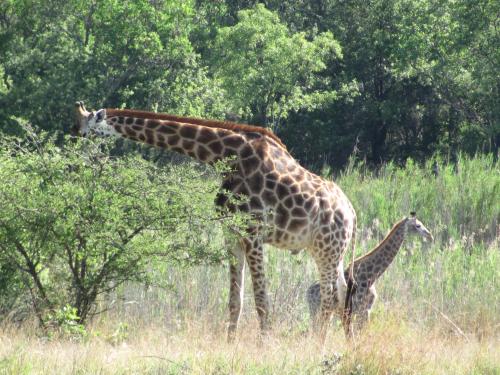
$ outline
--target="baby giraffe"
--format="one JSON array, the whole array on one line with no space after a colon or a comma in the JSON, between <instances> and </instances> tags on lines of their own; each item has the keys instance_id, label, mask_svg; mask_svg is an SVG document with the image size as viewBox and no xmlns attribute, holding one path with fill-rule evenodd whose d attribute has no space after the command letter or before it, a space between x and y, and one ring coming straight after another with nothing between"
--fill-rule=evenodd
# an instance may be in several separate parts
<instances>
[{"instance_id":1,"label":"baby giraffe","mask_svg":"<svg viewBox=\"0 0 500 375\"><path fill-rule=\"evenodd\" d=\"M352 306L350 310L354 318L354 327L359 331L369 320L371 310L377 296L374 284L390 265L398 252L404 240L407 233L419 235L429 240L433 240L431 233L416 217L415 212L411 212L409 217L403 219L396 223L381 243L368 253L354 260L354 278L356 282L353 292ZM311 317L314 323L321 300L319 283L315 283L308 288L307 295L307 300L309 307ZM335 308L340 311L343 306L339 306L338 300L335 298ZM350 265L345 271L345 277L347 278ZM353 332L345 332L349 337Z\"/></svg>"}]
</instances>

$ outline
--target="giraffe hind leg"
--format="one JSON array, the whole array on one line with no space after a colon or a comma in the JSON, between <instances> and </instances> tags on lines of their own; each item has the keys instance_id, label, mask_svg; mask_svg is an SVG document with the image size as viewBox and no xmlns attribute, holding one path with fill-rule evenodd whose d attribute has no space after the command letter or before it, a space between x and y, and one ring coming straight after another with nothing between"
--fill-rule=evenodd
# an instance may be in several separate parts
<instances>
[{"instance_id":1,"label":"giraffe hind leg","mask_svg":"<svg viewBox=\"0 0 500 375\"><path fill-rule=\"evenodd\" d=\"M338 268L335 266L337 262L332 262L331 260L323 262L316 260L320 276L320 305L319 314L317 322L317 327L320 340L324 342L326 336L326 332L333 313L338 308L338 300L336 294L336 285L334 285L338 277Z\"/></svg>"},{"instance_id":2,"label":"giraffe hind leg","mask_svg":"<svg viewBox=\"0 0 500 375\"><path fill-rule=\"evenodd\" d=\"M345 333L347 338L350 339L354 338L353 317L358 309L359 303L355 300L359 296L359 292L357 295L357 289L358 287L352 275L349 275L348 280L344 303L341 305L343 309L341 313L342 317L342 321Z\"/></svg>"}]
</instances>

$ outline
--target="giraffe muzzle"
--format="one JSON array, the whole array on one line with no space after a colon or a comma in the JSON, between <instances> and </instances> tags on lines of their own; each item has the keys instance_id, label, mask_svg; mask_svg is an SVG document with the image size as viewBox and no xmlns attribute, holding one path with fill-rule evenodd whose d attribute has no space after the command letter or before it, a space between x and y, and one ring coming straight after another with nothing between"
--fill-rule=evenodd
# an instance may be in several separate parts
<instances>
[{"instance_id":1,"label":"giraffe muzzle","mask_svg":"<svg viewBox=\"0 0 500 375\"><path fill-rule=\"evenodd\" d=\"M84 105L84 101L76 101L75 104L75 121L73 125L70 130L70 134L73 136L80 136L85 137L87 134L87 123L89 116L91 113L87 111Z\"/></svg>"}]
</instances>

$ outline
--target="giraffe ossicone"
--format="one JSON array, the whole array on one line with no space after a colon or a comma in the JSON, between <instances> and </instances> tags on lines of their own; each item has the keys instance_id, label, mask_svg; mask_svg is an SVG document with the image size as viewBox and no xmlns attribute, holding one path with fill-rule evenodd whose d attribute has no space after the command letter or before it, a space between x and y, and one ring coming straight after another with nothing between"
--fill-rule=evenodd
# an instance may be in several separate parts
<instances>
[{"instance_id":1,"label":"giraffe ossicone","mask_svg":"<svg viewBox=\"0 0 500 375\"><path fill-rule=\"evenodd\" d=\"M349 267L353 266L354 278L356 285L352 300L351 312L354 318L354 325L359 332L369 320L371 311L377 297L375 283L391 264L400 249L407 234L414 234L423 237L424 239L432 241L433 237L431 233L416 217L415 212L411 212L409 216L397 222L383 240L376 247L366 254L355 259L353 263ZM320 287L319 283L314 283L307 289L306 298L308 303L311 319L315 323L317 313L321 303ZM338 300L335 300L335 305L337 309L343 306ZM354 332L345 332L350 336ZM344 271L347 278L348 269Z\"/></svg>"},{"instance_id":2,"label":"giraffe ossicone","mask_svg":"<svg viewBox=\"0 0 500 375\"><path fill-rule=\"evenodd\" d=\"M228 206L228 193L245 195L249 198L237 208L252 215L257 220L247 232L231 250L234 256L230 266L230 285L228 338L233 339L242 309L245 259L249 267L252 278L255 302L261 328L265 332L269 327L269 301L263 261L263 244L270 244L280 248L291 250L306 249L314 258L320 275L321 303L320 334L323 339L334 308L334 300L344 301L346 292L346 282L343 271L343 258L349 244L354 242L356 226L356 214L348 198L334 182L326 180L303 168L289 153L279 138L270 131L260 127L229 122L182 117L166 114L124 109L102 109L95 112L88 112L82 102L76 102L77 121L71 132L83 136L92 132L101 136L114 135L181 153L205 163L212 163L218 160L229 158L233 170L225 175L215 203L220 206ZM334 289L338 294L333 296Z\"/></svg>"}]
</instances>

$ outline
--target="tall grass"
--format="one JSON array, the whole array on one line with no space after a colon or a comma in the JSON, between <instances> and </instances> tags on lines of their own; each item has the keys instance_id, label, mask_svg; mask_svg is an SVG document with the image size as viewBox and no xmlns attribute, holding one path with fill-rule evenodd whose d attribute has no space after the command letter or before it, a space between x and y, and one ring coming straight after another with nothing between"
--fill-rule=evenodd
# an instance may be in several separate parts
<instances>
[{"instance_id":1,"label":"tall grass","mask_svg":"<svg viewBox=\"0 0 500 375\"><path fill-rule=\"evenodd\" d=\"M352 201L358 216L357 255L368 251L382 239L396 221L416 210L419 218L432 232L435 238L433 244L409 237L395 261L377 284L380 297L375 314L391 309L402 310L411 321L431 327L437 323L456 331L457 327L464 332L482 335L489 330L500 332L500 219L500 166L487 156L472 158L460 157L456 165L448 165L436 160L440 172L436 177L432 172L434 160L421 167L409 161L404 169L390 163L376 173L366 171L362 166L352 166L336 180ZM158 317L168 324L178 324L186 318L209 315L218 321L226 319L226 308L228 288L228 266L199 267L194 270L167 266L160 272L157 268L158 276L171 284L172 290L162 290L140 286L128 286L121 296L129 304L120 306L122 316ZM292 327L307 327L308 319L304 296L305 290L317 277L315 265L306 251L294 257L284 250L268 248L266 252L267 272L275 322L288 324ZM244 317L255 321L251 284L247 274Z\"/></svg>"},{"instance_id":2,"label":"tall grass","mask_svg":"<svg viewBox=\"0 0 500 375\"><path fill-rule=\"evenodd\" d=\"M43 373L52 365L60 365L58 373L113 373L284 374L500 374L500 165L487 155L474 158L460 157L456 165L448 165L437 159L439 174L432 174L433 160L422 166L409 162L404 169L390 163L376 172L369 172L361 165L353 165L335 180L352 200L358 216L357 254L362 254L378 243L395 222L415 210L419 218L433 233L435 241L429 244L409 237L395 261L377 284L379 297L368 331L354 348L345 342L338 322L332 323L324 350L308 334L309 320L304 295L307 288L317 277L315 266L307 251L294 256L283 250L269 248L266 252L267 272L272 303L273 335L263 343L258 340L257 322L248 271L246 277L245 302L238 342L232 346L225 343L225 324L227 317L228 265L186 268L170 265L152 265L151 272L169 288L130 284L100 302L111 310L94 321L89 338L80 343L65 345L55 341L45 342L28 333L4 329L0 334L0 372Z\"/></svg>"},{"instance_id":3,"label":"tall grass","mask_svg":"<svg viewBox=\"0 0 500 375\"><path fill-rule=\"evenodd\" d=\"M348 169L336 180L353 202L357 213L361 231L374 227L374 222L378 224L373 228L385 232L396 220L412 211L416 211L418 215L431 228L440 246L446 246L447 241L461 241L465 236L468 240L467 246L477 243L490 243L499 237L500 212L500 163L494 161L492 156L481 155L474 158L459 156L456 164L447 164L439 159L429 160L425 165L421 166L409 160L403 169L390 162L375 172L367 171L362 164L351 163Z\"/></svg>"},{"instance_id":4,"label":"tall grass","mask_svg":"<svg viewBox=\"0 0 500 375\"><path fill-rule=\"evenodd\" d=\"M324 374L338 375L413 374L431 374L454 375L458 374L495 375L500 371L500 351L496 341L490 339L465 341L460 339L444 336L438 332L425 332L404 322L400 314L387 314L385 318L374 321L369 330L354 346L346 343L341 330L332 330L323 349L312 337L290 332L287 326L277 326L270 337L259 339L257 327L250 323L243 323L237 341L231 344L226 343L223 326L215 328L203 320L190 320L190 324L177 333L159 326L133 326L120 338L113 332L113 320L94 327L90 338L80 341L47 340L37 337L25 330L21 332L3 328L0 335L0 374L210 374Z\"/></svg>"}]
</instances>

